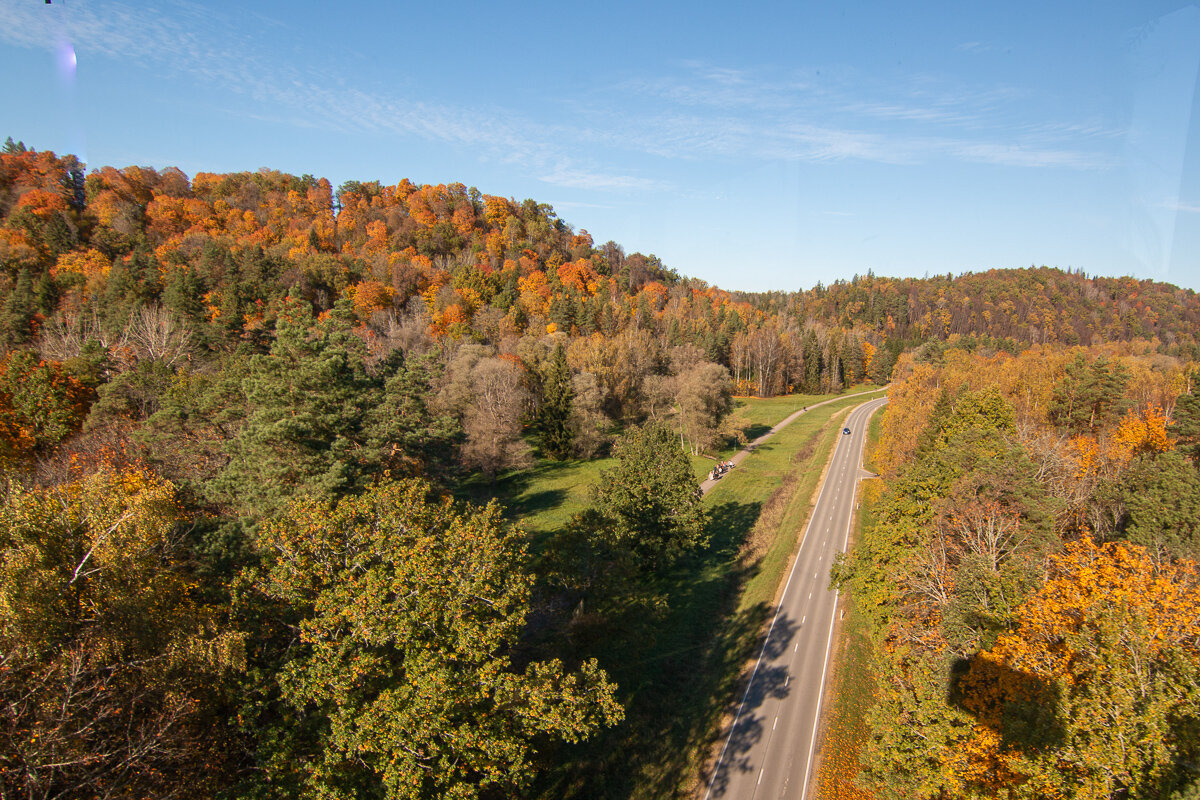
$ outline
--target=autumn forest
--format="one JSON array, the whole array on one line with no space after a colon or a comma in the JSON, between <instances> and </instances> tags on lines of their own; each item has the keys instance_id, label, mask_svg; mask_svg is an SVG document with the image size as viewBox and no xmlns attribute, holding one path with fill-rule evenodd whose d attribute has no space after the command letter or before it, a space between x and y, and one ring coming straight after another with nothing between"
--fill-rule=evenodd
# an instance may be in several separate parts
<instances>
[{"instance_id":1,"label":"autumn forest","mask_svg":"<svg viewBox=\"0 0 1200 800\"><path fill-rule=\"evenodd\" d=\"M738 398L815 397L889 386L868 458L880 477L863 483L864 526L830 578L843 592L864 654L861 723L826 742L822 798L1200 798L1200 296L1167 284L1039 267L898 279L867 274L798 292L728 292L573 227L546 204L486 194L471 186L325 180L270 171L224 174L91 165L9 140L0 154L0 700L0 798L319 798L688 797L700 783L728 696L693 731L663 734L678 687L721 660L736 673L758 636L755 616L737 645L721 649L741 584L725 573L683 637L690 661L651 649L684 612L683 592L717 561L735 563L760 507L743 524L701 500L697 465L757 434ZM596 466L588 504L551 529L530 530L506 489L555 465Z\"/></svg>"}]
</instances>

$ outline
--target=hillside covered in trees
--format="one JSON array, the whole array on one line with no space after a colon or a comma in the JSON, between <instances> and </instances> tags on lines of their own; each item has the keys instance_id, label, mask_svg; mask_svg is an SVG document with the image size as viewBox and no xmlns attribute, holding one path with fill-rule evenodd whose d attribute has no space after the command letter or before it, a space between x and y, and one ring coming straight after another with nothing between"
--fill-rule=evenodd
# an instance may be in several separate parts
<instances>
[{"instance_id":1,"label":"hillside covered in trees","mask_svg":"<svg viewBox=\"0 0 1200 800\"><path fill-rule=\"evenodd\" d=\"M866 621L872 647L875 696L865 736L853 744L862 773L844 778L838 797L1193 797L1200 784L1200 626L1200 401L1195 393L1196 367L1148 351L1087 351L1037 345L1016 355L952 348L903 357L897 368L876 460L885 474L874 488L876 520L834 573Z\"/></svg>"},{"instance_id":2,"label":"hillside covered in trees","mask_svg":"<svg viewBox=\"0 0 1200 800\"><path fill-rule=\"evenodd\" d=\"M733 396L834 392L862 382L896 382L883 445L890 517L845 566L841 580L867 598L892 686L912 688L947 725L936 756L914 757L881 720L912 713L909 694L882 695L868 777L920 796L995 789L981 778L946 778L953 753L970 752L972 776L1000 768L1049 793L1050 752L994 733L1010 700L1025 702L1062 675L969 694L996 669L1026 670L1019 653L1033 600L1107 557L1121 574L1180 587L1179 614L1194 595L1195 510L1171 499L1195 497L1194 363L1200 356L1200 297L1168 285L1034 268L905 280L868 275L803 292L750 294L722 290L573 228L547 205L490 195L464 185L328 181L267 171L221 175L135 167L87 169L75 159L8 143L0 159L0 461L7 477L0 548L0 793L26 796L367 797L498 797L526 791L569 745L618 725L628 709L605 668L569 637L572 607L611 619L652 618L651 578L706 544L705 523L687 461L741 436ZM502 510L450 500L466 480L489 480L546 460L584 460L616 457L593 506L537 551ZM1138 785L1181 786L1194 719L1165 715L1153 768L1136 764ZM1195 633L1185 626L1166 648L1172 680L1195 681ZM1120 796L1136 778L1122 777L1101 797ZM937 565L912 561L942 551Z\"/></svg>"}]
</instances>

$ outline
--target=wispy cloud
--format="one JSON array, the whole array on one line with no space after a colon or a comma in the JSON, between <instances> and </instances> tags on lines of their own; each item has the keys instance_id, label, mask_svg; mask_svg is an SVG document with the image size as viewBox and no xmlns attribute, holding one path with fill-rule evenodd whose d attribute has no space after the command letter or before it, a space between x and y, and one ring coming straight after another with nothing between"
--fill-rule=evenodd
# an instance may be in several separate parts
<instances>
[{"instance_id":1,"label":"wispy cloud","mask_svg":"<svg viewBox=\"0 0 1200 800\"><path fill-rule=\"evenodd\" d=\"M921 163L936 159L1027 167L1094 169L1110 167L1116 159L1107 151L1124 133L1094 120L1026 121L1019 109L1027 94L1011 87L966 88L923 74L879 84L859 75L817 74L816 70L777 75L754 75L744 71L721 71L690 61L682 74L622 84L617 94L643 94L649 107L664 106L674 112L650 111L638 124L621 130L629 145L658 155L683 157L720 155L817 161L839 159L901 164Z\"/></svg>"},{"instance_id":2,"label":"wispy cloud","mask_svg":"<svg viewBox=\"0 0 1200 800\"><path fill-rule=\"evenodd\" d=\"M1169 200L1161 204L1162 207L1168 210L1183 213L1193 213L1200 214L1200 204L1188 203L1176 200Z\"/></svg>"},{"instance_id":3,"label":"wispy cloud","mask_svg":"<svg viewBox=\"0 0 1200 800\"><path fill-rule=\"evenodd\" d=\"M981 53L996 52L1003 49L995 45L973 40L971 41L963 42L955 46L955 50L960 52Z\"/></svg>"},{"instance_id":4,"label":"wispy cloud","mask_svg":"<svg viewBox=\"0 0 1200 800\"><path fill-rule=\"evenodd\" d=\"M576 98L549 98L568 110L552 125L505 106L482 107L430 100L411 90L370 86L331 69L278 63L265 54L228 13L177 0L168 6L95 3L48 6L26 0L0 0L6 24L0 28L0 41L20 47L50 48L67 36L82 58L104 57L139 63L145 68L183 74L260 102L262 118L298 127L317 127L349 134L365 132L415 138L473 149L499 161L518 164L547 184L575 189L610 192L664 191L672 184L626 164L645 156L684 162L716 158L732 161L857 161L894 164L920 164L940 160L1036 168L1097 169L1112 165L1107 146L1118 136L1093 120L1012 121L1022 93L1006 87L963 87L953 80L921 75L875 83L867 76L818 69L781 71L739 69L699 60L679 64L673 74L637 78ZM958 48L976 52L988 46L970 41Z\"/></svg>"},{"instance_id":5,"label":"wispy cloud","mask_svg":"<svg viewBox=\"0 0 1200 800\"><path fill-rule=\"evenodd\" d=\"M665 188L665 183L658 181L626 175L607 174L570 167L567 163L555 167L553 171L539 176L539 180L552 185L593 190L650 191L657 191Z\"/></svg>"}]
</instances>

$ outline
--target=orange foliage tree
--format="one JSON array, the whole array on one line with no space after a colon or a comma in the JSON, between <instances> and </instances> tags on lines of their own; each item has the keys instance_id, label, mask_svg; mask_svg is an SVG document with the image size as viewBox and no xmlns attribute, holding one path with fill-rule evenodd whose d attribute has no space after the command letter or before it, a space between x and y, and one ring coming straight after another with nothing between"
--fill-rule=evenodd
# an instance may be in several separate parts
<instances>
[{"instance_id":1,"label":"orange foliage tree","mask_svg":"<svg viewBox=\"0 0 1200 800\"><path fill-rule=\"evenodd\" d=\"M963 706L978 716L976 751L988 762L973 764L975 774L998 777L1008 784L1027 783L1031 796L1095 798L1163 796L1187 777L1185 764L1194 763L1200 754L1200 587L1194 562L1158 565L1143 548L1116 543L1100 545L1083 538L1051 558L1047 584L1018 611L1018 626L973 661L960 686Z\"/></svg>"}]
</instances>

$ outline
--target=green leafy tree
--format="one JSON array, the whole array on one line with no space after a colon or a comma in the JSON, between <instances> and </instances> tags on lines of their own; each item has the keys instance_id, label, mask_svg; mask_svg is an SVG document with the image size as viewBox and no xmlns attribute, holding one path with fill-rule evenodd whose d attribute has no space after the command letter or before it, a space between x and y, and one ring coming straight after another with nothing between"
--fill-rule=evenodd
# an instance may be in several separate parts
<instances>
[{"instance_id":1,"label":"green leafy tree","mask_svg":"<svg viewBox=\"0 0 1200 800\"><path fill-rule=\"evenodd\" d=\"M706 522L707 516L702 504L702 494L687 456L680 447L677 434L661 423L648 423L625 436L613 448L619 464L604 472L594 489L594 506L607 522L606 533L613 541L633 551L652 568L664 565L684 554L707 544Z\"/></svg>"},{"instance_id":2,"label":"green leafy tree","mask_svg":"<svg viewBox=\"0 0 1200 800\"><path fill-rule=\"evenodd\" d=\"M58 364L42 362L29 351L15 350L0 362L0 462L27 459L32 456L43 454L80 429L94 394Z\"/></svg>"},{"instance_id":3,"label":"green leafy tree","mask_svg":"<svg viewBox=\"0 0 1200 800\"><path fill-rule=\"evenodd\" d=\"M262 527L259 543L269 563L257 583L267 595L290 605L300 618L299 637L278 679L284 696L303 713L326 721L313 751L300 767L312 792L321 797L471 798L521 790L536 774L538 745L549 740L578 741L623 718L613 687L593 660L570 672L559 661L535 661L518 670L511 656L528 614L532 579L527 571L523 534L502 522L498 506L472 511L430 497L428 484L414 479L386 483L332 506L313 498L295 501L283 518Z\"/></svg>"}]
</instances>

